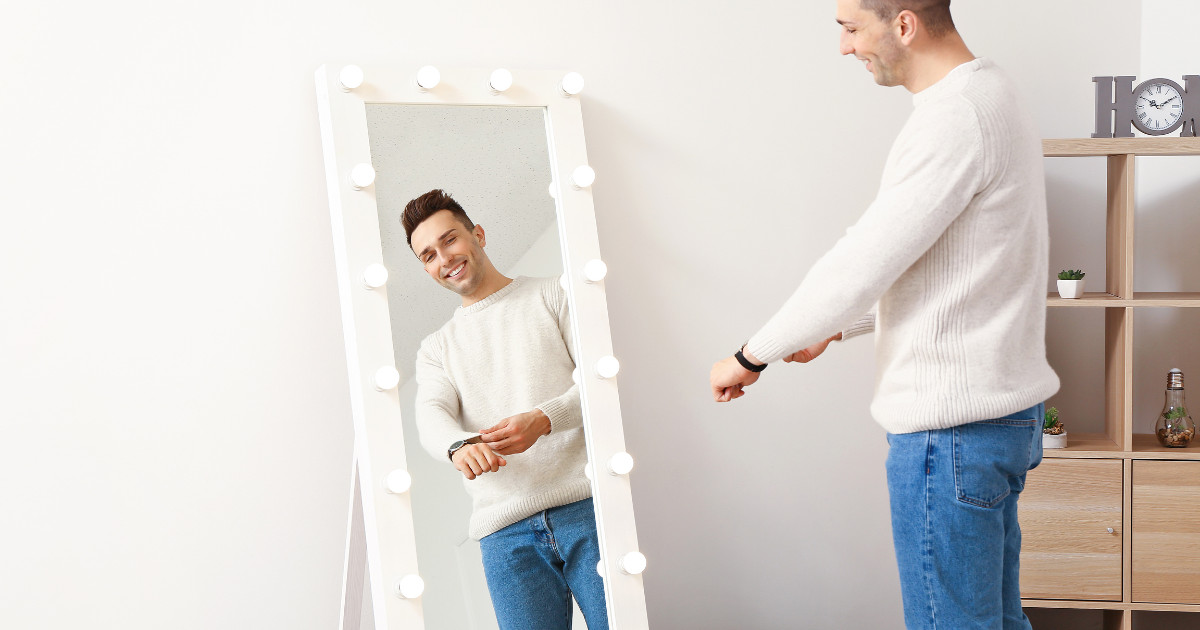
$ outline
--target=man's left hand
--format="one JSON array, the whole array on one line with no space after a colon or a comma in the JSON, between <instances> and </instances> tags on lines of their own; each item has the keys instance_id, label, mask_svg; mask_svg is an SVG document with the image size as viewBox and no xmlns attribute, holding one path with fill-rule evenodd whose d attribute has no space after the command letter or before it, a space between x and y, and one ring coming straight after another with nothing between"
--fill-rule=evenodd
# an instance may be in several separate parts
<instances>
[{"instance_id":1,"label":"man's left hand","mask_svg":"<svg viewBox=\"0 0 1200 630\"><path fill-rule=\"evenodd\" d=\"M493 451L502 455L509 455L523 452L530 448L540 437L551 433L551 426L549 418L539 409L533 410L508 417L491 427L480 431L483 442L489 445Z\"/></svg>"},{"instance_id":2,"label":"man's left hand","mask_svg":"<svg viewBox=\"0 0 1200 630\"><path fill-rule=\"evenodd\" d=\"M760 373L752 372L742 367L735 357L731 356L714 364L710 374L710 382L715 402L727 402L740 397L744 395L743 388L750 386L759 379Z\"/></svg>"}]
</instances>

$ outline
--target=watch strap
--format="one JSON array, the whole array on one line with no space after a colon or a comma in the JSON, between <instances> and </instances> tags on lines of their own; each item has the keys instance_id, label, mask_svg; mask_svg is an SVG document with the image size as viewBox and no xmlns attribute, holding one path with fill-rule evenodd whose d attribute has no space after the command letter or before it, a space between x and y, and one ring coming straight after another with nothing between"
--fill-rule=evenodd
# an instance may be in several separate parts
<instances>
[{"instance_id":1,"label":"watch strap","mask_svg":"<svg viewBox=\"0 0 1200 630\"><path fill-rule=\"evenodd\" d=\"M742 367L751 372L758 373L766 369L767 364L755 365L757 364L752 363L744 356L743 351L745 346L743 345L734 355L735 359L740 363Z\"/></svg>"}]
</instances>

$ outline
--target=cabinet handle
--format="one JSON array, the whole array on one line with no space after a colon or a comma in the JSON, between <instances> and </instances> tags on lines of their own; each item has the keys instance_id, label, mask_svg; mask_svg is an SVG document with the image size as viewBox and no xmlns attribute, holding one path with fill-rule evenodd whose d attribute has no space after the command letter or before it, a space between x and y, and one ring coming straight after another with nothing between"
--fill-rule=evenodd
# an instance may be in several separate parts
<instances>
[{"instance_id":1,"label":"cabinet handle","mask_svg":"<svg viewBox=\"0 0 1200 630\"><path fill-rule=\"evenodd\" d=\"M1114 534L1115 532L1114 528L1110 527L1108 527L1107 530L1106 530L1108 534Z\"/></svg>"}]
</instances>

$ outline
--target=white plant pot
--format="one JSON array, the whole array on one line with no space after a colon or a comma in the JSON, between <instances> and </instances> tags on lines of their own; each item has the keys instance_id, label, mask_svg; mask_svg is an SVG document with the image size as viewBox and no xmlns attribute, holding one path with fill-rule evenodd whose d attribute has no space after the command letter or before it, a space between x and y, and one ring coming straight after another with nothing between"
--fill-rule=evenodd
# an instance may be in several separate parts
<instances>
[{"instance_id":1,"label":"white plant pot","mask_svg":"<svg viewBox=\"0 0 1200 630\"><path fill-rule=\"evenodd\" d=\"M1065 430L1062 434L1055 435L1047 434L1043 434L1043 449L1059 449L1067 447L1067 442L1068 434Z\"/></svg>"},{"instance_id":2,"label":"white plant pot","mask_svg":"<svg viewBox=\"0 0 1200 630\"><path fill-rule=\"evenodd\" d=\"M1084 285L1085 279L1075 280L1065 280L1059 279L1057 282L1058 290L1060 297L1068 299L1074 299L1082 297L1084 290Z\"/></svg>"}]
</instances>

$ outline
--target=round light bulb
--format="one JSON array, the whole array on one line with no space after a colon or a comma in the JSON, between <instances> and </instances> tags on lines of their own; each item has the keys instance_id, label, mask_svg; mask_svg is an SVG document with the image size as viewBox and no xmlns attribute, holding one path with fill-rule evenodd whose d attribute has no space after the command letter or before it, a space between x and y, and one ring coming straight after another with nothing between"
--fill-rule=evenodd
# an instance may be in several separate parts
<instances>
[{"instance_id":1,"label":"round light bulb","mask_svg":"<svg viewBox=\"0 0 1200 630\"><path fill-rule=\"evenodd\" d=\"M603 357L596 362L595 369L600 378L607 379L615 377L618 373L620 368L619 361L612 355Z\"/></svg>"},{"instance_id":2,"label":"round light bulb","mask_svg":"<svg viewBox=\"0 0 1200 630\"><path fill-rule=\"evenodd\" d=\"M576 188L583 189L589 188L594 182L596 177L595 171L589 166L583 165L578 167L572 172L571 179L572 183Z\"/></svg>"},{"instance_id":3,"label":"round light bulb","mask_svg":"<svg viewBox=\"0 0 1200 630\"><path fill-rule=\"evenodd\" d=\"M603 579L605 578L604 564L603 559L597 563L596 569L599 576Z\"/></svg>"},{"instance_id":4,"label":"round light bulb","mask_svg":"<svg viewBox=\"0 0 1200 630\"><path fill-rule=\"evenodd\" d=\"M362 85L364 78L363 70L358 65L347 65L340 70L339 75L339 83L341 84L343 91L350 91Z\"/></svg>"},{"instance_id":5,"label":"round light bulb","mask_svg":"<svg viewBox=\"0 0 1200 630\"><path fill-rule=\"evenodd\" d=\"M398 469L389 473L385 479L385 488L389 493L396 494L402 494L408 492L412 484L412 479L410 474L406 470Z\"/></svg>"},{"instance_id":6,"label":"round light bulb","mask_svg":"<svg viewBox=\"0 0 1200 630\"><path fill-rule=\"evenodd\" d=\"M598 259L594 259L585 264L583 272L585 278L588 283L597 283L603 280L606 276L608 270L606 263Z\"/></svg>"},{"instance_id":7,"label":"round light bulb","mask_svg":"<svg viewBox=\"0 0 1200 630\"><path fill-rule=\"evenodd\" d=\"M620 452L612 456L608 462L608 469L610 473L615 476L628 475L634 467L634 461L631 455L626 452Z\"/></svg>"},{"instance_id":8,"label":"round light bulb","mask_svg":"<svg viewBox=\"0 0 1200 630\"><path fill-rule=\"evenodd\" d=\"M578 367L577 367L572 371L571 375L573 383L577 385L580 383L580 371Z\"/></svg>"},{"instance_id":9,"label":"round light bulb","mask_svg":"<svg viewBox=\"0 0 1200 630\"><path fill-rule=\"evenodd\" d=\"M385 366L378 369L375 374L374 379L376 388L381 391L387 391L393 389L399 384L400 378L400 374L397 369L391 366Z\"/></svg>"},{"instance_id":10,"label":"round light bulb","mask_svg":"<svg viewBox=\"0 0 1200 630\"><path fill-rule=\"evenodd\" d=\"M373 263L364 270L363 277L364 284L370 289L377 289L386 285L389 275L385 266L378 263Z\"/></svg>"},{"instance_id":11,"label":"round light bulb","mask_svg":"<svg viewBox=\"0 0 1200 630\"><path fill-rule=\"evenodd\" d=\"M551 198L557 199L557 188L555 182L551 182L548 186L548 193Z\"/></svg>"},{"instance_id":12,"label":"round light bulb","mask_svg":"<svg viewBox=\"0 0 1200 630\"><path fill-rule=\"evenodd\" d=\"M395 589L396 595L402 599L415 599L420 597L423 593L425 586L423 579L419 576L415 574L410 574L401 578L396 582Z\"/></svg>"},{"instance_id":13,"label":"round light bulb","mask_svg":"<svg viewBox=\"0 0 1200 630\"><path fill-rule=\"evenodd\" d=\"M376 171L370 164L364 163L360 163L353 167L350 176L351 182L354 189L359 190L363 189L372 185L375 180L376 175Z\"/></svg>"},{"instance_id":14,"label":"round light bulb","mask_svg":"<svg viewBox=\"0 0 1200 630\"><path fill-rule=\"evenodd\" d=\"M490 76L489 83L489 87L494 91L498 93L508 90L513 85L513 77L511 72L506 69L501 68L493 71Z\"/></svg>"},{"instance_id":15,"label":"round light bulb","mask_svg":"<svg viewBox=\"0 0 1200 630\"><path fill-rule=\"evenodd\" d=\"M578 95L584 88L585 83L582 75L577 72L569 72L562 78L560 86L564 93L571 96Z\"/></svg>"},{"instance_id":16,"label":"round light bulb","mask_svg":"<svg viewBox=\"0 0 1200 630\"><path fill-rule=\"evenodd\" d=\"M589 462L584 465L584 474L586 478L590 481L594 480L594 475L593 468L592 464Z\"/></svg>"},{"instance_id":17,"label":"round light bulb","mask_svg":"<svg viewBox=\"0 0 1200 630\"><path fill-rule=\"evenodd\" d=\"M564 291L568 291L568 279L566 273L565 273L560 276L559 282L561 287Z\"/></svg>"},{"instance_id":18,"label":"round light bulb","mask_svg":"<svg viewBox=\"0 0 1200 630\"><path fill-rule=\"evenodd\" d=\"M429 90L435 88L440 82L440 72L435 66L424 66L418 70L416 80L419 87L425 90Z\"/></svg>"},{"instance_id":19,"label":"round light bulb","mask_svg":"<svg viewBox=\"0 0 1200 630\"><path fill-rule=\"evenodd\" d=\"M631 575L640 575L646 568L647 562L646 558L642 553L634 551L626 554L622 557L619 564L622 572Z\"/></svg>"}]
</instances>

